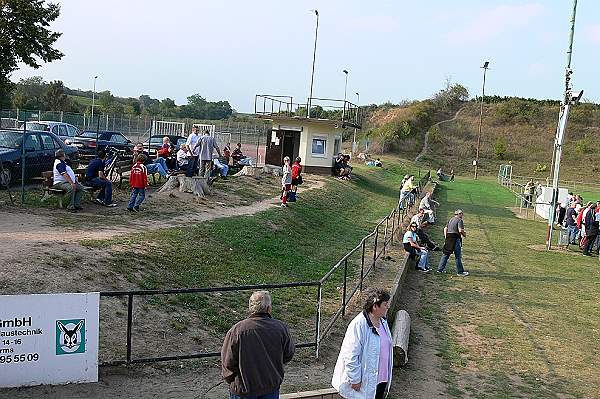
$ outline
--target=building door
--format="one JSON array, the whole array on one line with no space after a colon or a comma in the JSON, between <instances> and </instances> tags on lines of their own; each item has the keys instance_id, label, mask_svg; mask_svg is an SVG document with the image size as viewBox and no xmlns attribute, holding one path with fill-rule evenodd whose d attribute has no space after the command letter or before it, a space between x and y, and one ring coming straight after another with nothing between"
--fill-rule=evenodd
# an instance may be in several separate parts
<instances>
[{"instance_id":1,"label":"building door","mask_svg":"<svg viewBox=\"0 0 600 399\"><path fill-rule=\"evenodd\" d=\"M265 164L276 165L280 165L283 158L282 152L283 146L283 131L274 130L267 133L267 141L265 159Z\"/></svg>"},{"instance_id":2,"label":"building door","mask_svg":"<svg viewBox=\"0 0 600 399\"><path fill-rule=\"evenodd\" d=\"M294 131L284 131L284 136L282 154L282 160L283 162L283 157L288 156L292 163L299 154L300 138L300 132Z\"/></svg>"},{"instance_id":3,"label":"building door","mask_svg":"<svg viewBox=\"0 0 600 399\"><path fill-rule=\"evenodd\" d=\"M297 156L299 155L300 137L301 132L297 131L281 130L274 130L269 133L267 139L267 145L265 159L265 164L278 165L282 165L284 156L289 156L292 163Z\"/></svg>"}]
</instances>

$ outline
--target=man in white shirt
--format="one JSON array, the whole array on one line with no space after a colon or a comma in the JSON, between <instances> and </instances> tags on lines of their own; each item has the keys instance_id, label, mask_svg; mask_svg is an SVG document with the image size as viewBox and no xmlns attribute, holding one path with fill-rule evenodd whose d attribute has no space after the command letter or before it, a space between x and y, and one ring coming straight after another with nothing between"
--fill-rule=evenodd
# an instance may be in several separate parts
<instances>
[{"instance_id":1,"label":"man in white shirt","mask_svg":"<svg viewBox=\"0 0 600 399\"><path fill-rule=\"evenodd\" d=\"M65 190L67 195L70 199L70 203L67 207L67 211L74 212L81 209L81 198L84 191L84 187L78 183L75 175L72 169L65 161L66 158L64 150L60 149L55 152L55 157L56 159L53 166L53 188Z\"/></svg>"},{"instance_id":2,"label":"man in white shirt","mask_svg":"<svg viewBox=\"0 0 600 399\"><path fill-rule=\"evenodd\" d=\"M201 138L199 134L199 129L195 125L192 129L192 133L188 137L186 144L188 148L192 155L190 159L190 163L188 176L192 176L194 175L198 165L198 159L200 152L199 142Z\"/></svg>"}]
</instances>

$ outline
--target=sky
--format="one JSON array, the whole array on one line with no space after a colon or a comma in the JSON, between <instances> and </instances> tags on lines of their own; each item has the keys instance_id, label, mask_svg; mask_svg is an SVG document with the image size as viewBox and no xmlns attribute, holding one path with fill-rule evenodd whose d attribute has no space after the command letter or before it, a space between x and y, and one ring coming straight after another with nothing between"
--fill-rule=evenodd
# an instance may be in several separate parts
<instances>
[{"instance_id":1,"label":"sky","mask_svg":"<svg viewBox=\"0 0 600 399\"><path fill-rule=\"evenodd\" d=\"M347 98L355 103L360 92L360 105L428 98L443 87L447 79L465 85L473 97L481 92L482 71L480 67L485 60L491 62L486 79L486 95L561 99L564 91L564 74L572 8L572 0L525 1L493 0L430 0L426 2L395 0L334 0L312 1L252 0L101 0L59 0L61 15L50 28L63 34L56 45L66 56L35 70L25 66L12 74L13 81L38 74L48 81L61 79L67 87L92 90L94 76L98 75L96 91L110 90L114 95L133 98L145 93L154 98L172 98L178 104L185 104L187 96L198 93L209 101L227 100L238 112L254 112L254 94L291 95L296 103L306 102L309 93L316 18L313 9L320 12L313 96L329 98L344 98L345 70L349 70ZM600 52L600 1L578 0L572 62L574 90L584 90L584 98L600 103L600 81L597 77L597 56Z\"/></svg>"}]
</instances>

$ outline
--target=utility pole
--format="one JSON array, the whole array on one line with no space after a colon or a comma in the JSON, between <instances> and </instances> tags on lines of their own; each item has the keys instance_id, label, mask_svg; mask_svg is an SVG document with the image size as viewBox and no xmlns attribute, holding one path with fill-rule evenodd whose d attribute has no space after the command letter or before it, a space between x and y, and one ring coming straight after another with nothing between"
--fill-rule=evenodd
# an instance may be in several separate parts
<instances>
[{"instance_id":1,"label":"utility pole","mask_svg":"<svg viewBox=\"0 0 600 399\"><path fill-rule=\"evenodd\" d=\"M485 92L486 73L488 69L489 63L488 61L485 61L483 66L481 67L483 70L483 77L482 92L480 108L479 128L478 133L476 151L476 158L474 164L474 179L477 180L478 176L479 157L480 151L480 146L482 131L482 121L483 107Z\"/></svg>"},{"instance_id":2,"label":"utility pole","mask_svg":"<svg viewBox=\"0 0 600 399\"><path fill-rule=\"evenodd\" d=\"M313 92L314 74L316 57L317 41L318 33L319 15L318 10L315 9L314 12L316 16L315 38L314 43L313 59L312 66L311 78L310 91L309 97L307 103L307 118L310 118L310 111L312 100Z\"/></svg>"},{"instance_id":3,"label":"utility pole","mask_svg":"<svg viewBox=\"0 0 600 399\"><path fill-rule=\"evenodd\" d=\"M353 157L357 149L356 141L356 137L357 129L358 128L354 127L353 141L352 148L352 155ZM356 115L357 119L359 117L360 105L360 95L357 91L355 94L357 95L357 102L356 106L357 108Z\"/></svg>"},{"instance_id":4,"label":"utility pole","mask_svg":"<svg viewBox=\"0 0 600 399\"><path fill-rule=\"evenodd\" d=\"M91 123L93 123L94 113L95 100L96 84L96 80L98 77L99 76L94 76L93 83L93 94L92 98L91 115L91 120L90 118Z\"/></svg>"},{"instance_id":5,"label":"utility pole","mask_svg":"<svg viewBox=\"0 0 600 399\"><path fill-rule=\"evenodd\" d=\"M554 151L552 163L552 171L553 175L552 188L552 196L548 218L548 227L546 240L547 248L550 251L552 244L552 234L558 200L558 190L560 167L562 152L562 148L564 141L569 113L571 106L577 104L583 95L583 90L576 96L572 96L571 76L573 72L571 68L571 63L575 23L577 3L577 0L574 0L570 24L569 41L567 53L567 65L565 71L565 91L563 100L561 106L554 144Z\"/></svg>"}]
</instances>

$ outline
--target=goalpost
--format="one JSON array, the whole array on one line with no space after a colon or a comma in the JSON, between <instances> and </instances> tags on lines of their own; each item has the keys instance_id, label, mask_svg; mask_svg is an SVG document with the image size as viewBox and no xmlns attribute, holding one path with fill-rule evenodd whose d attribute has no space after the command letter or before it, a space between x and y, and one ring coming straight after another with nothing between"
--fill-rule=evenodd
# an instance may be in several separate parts
<instances>
[{"instance_id":1,"label":"goalpost","mask_svg":"<svg viewBox=\"0 0 600 399\"><path fill-rule=\"evenodd\" d=\"M185 137L187 136L185 133L185 123L178 122L160 121L153 121L151 132L151 135L173 135Z\"/></svg>"}]
</instances>

